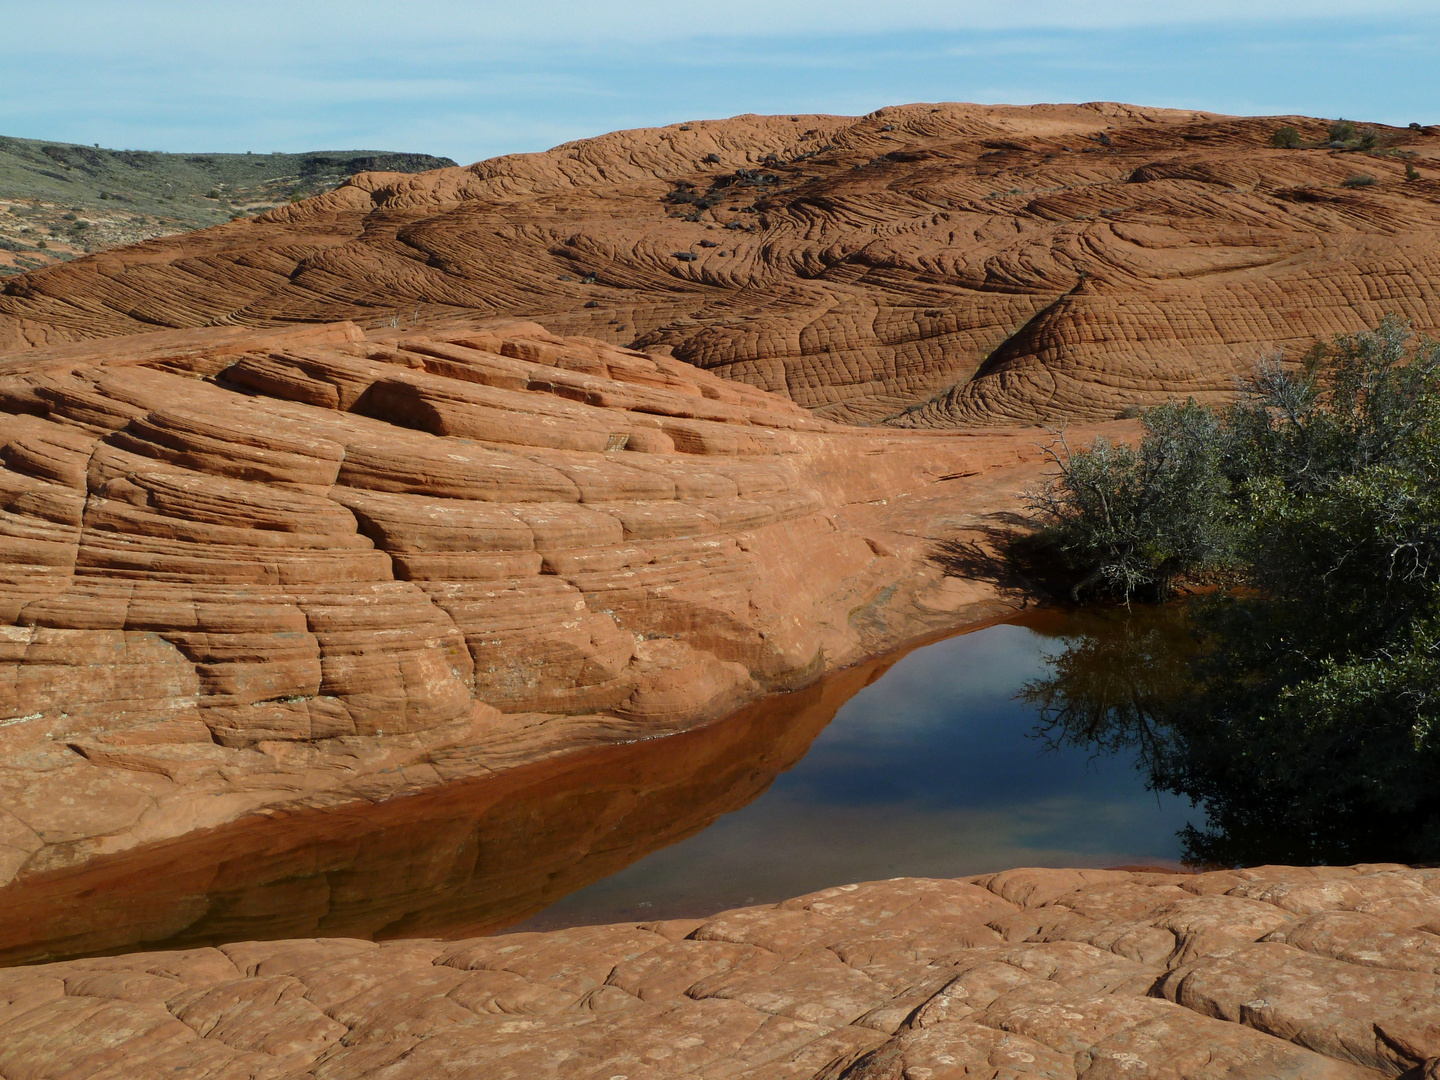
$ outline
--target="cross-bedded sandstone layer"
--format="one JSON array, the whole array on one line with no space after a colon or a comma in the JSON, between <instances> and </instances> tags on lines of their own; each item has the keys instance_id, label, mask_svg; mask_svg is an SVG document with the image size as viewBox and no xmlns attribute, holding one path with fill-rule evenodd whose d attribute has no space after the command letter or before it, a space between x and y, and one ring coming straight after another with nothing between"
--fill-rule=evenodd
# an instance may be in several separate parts
<instances>
[{"instance_id":1,"label":"cross-bedded sandstone layer","mask_svg":"<svg viewBox=\"0 0 1440 1080\"><path fill-rule=\"evenodd\" d=\"M0 367L0 883L226 823L258 811L378 800L496 771L569 747L649 737L717 717L762 694L792 688L920 635L1010 610L993 587L944 572L936 542L980 535L992 514L1010 509L1040 453L1034 431L972 436L843 429L773 395L705 373L663 354L651 356L512 322L433 334L363 331L345 323L276 331L168 332L24 353Z\"/></svg>"},{"instance_id":2,"label":"cross-bedded sandstone layer","mask_svg":"<svg viewBox=\"0 0 1440 1080\"><path fill-rule=\"evenodd\" d=\"M448 941L295 940L85 960L0 972L0 1073L8 1077L280 1077L525 1080L678 1080L685 1077L767 1080L1061 1080L1146 1077L1339 1079L1440 1073L1440 871L1362 866L1321 869L1270 867L1193 876L1094 870L1016 870L963 880L902 879L833 889L768 907L741 909L711 918Z\"/></svg>"},{"instance_id":3,"label":"cross-bedded sandstone layer","mask_svg":"<svg viewBox=\"0 0 1440 1080\"><path fill-rule=\"evenodd\" d=\"M841 705L889 669L899 652L840 670L792 693L767 696L729 716L660 738L579 746L533 761L525 753L487 758L488 770L398 798L253 814L222 826L91 859L82 866L28 874L0 890L0 967L132 950L193 948L242 940L307 937L389 938L477 936L510 926L651 853L701 831L722 815L747 805L801 758ZM697 906L664 914L705 915L735 902L704 895Z\"/></svg>"},{"instance_id":4,"label":"cross-bedded sandstone layer","mask_svg":"<svg viewBox=\"0 0 1440 1080\"><path fill-rule=\"evenodd\" d=\"M1324 145L1326 122L1301 118L1242 118L1101 103L1077 106L909 105L864 116L743 117L624 132L417 176L365 173L335 192L257 218L87 258L8 281L0 298L0 349L172 327L353 319L365 324L439 325L451 313L530 316L554 331L672 349L677 358L774 392L832 419L930 426L1011 418L1106 417L1127 406L1190 393L1207 400L1231 393L1235 375L1268 351L1370 326L1393 310L1427 331L1440 326L1440 131L1377 128L1379 154ZM1278 124L1293 124L1313 148L1280 150L1269 143Z\"/></svg>"}]
</instances>

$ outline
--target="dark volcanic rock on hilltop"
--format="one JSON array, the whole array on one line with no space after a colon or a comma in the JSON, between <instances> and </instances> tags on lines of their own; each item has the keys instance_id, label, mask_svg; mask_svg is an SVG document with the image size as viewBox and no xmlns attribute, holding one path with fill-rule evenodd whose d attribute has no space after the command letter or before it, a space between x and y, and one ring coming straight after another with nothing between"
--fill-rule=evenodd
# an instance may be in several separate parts
<instances>
[{"instance_id":1,"label":"dark volcanic rock on hilltop","mask_svg":"<svg viewBox=\"0 0 1440 1080\"><path fill-rule=\"evenodd\" d=\"M209 226L330 190L356 173L383 170L410 173L456 165L452 160L424 154L359 151L289 153L168 153L138 150L120 150L0 136L0 277L65 261L84 252L96 252Z\"/></svg>"},{"instance_id":2,"label":"dark volcanic rock on hilltop","mask_svg":"<svg viewBox=\"0 0 1440 1080\"><path fill-rule=\"evenodd\" d=\"M1372 139L1331 147L1323 120L1250 118L1097 104L1077 106L916 105L885 109L866 117L746 117L624 132L417 176L365 173L337 191L261 218L106 254L10 281L0 299L0 347L9 348L170 327L328 320L435 325L449 312L528 316L556 331L672 348L677 358L778 393L829 418L932 426L979 420L1112 415L1120 407L1174 395L1225 396L1236 372L1268 351L1367 326L1394 310L1426 330L1440 325L1440 136L1431 130L1375 129ZM1278 124L1294 124L1307 148L1275 149L1270 139Z\"/></svg>"}]
</instances>

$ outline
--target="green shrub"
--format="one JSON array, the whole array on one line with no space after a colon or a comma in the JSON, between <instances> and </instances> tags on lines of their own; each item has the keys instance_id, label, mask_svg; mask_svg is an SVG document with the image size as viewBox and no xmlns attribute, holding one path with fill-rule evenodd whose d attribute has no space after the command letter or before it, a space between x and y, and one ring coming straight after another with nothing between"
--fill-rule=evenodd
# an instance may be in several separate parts
<instances>
[{"instance_id":1,"label":"green shrub","mask_svg":"<svg viewBox=\"0 0 1440 1080\"><path fill-rule=\"evenodd\" d=\"M1440 859L1440 343L1414 340L1406 324L1391 316L1377 328L1313 348L1299 365L1270 359L1255 367L1242 398L1222 412L1172 405L1146 412L1141 444L1120 452L1106 442L1058 458L1047 507L1049 532L1088 590L1126 596L1158 581L1222 562L1245 588L1201 604L1192 621L1201 649L1181 692L1150 712L1141 732L1132 713L1105 704L1102 711L1148 748L1152 784L1204 804L1211 826L1185 836L1191 858L1216 862L1403 860ZM1053 720L1095 728L1098 715L1071 700L1083 693L1078 670L1070 682L1044 687ZM1118 652L1107 670L1112 681L1125 682L1124 665L1151 663L1143 649L1128 660ZM1145 471L1149 461L1185 462L1185 466Z\"/></svg>"},{"instance_id":2,"label":"green shrub","mask_svg":"<svg viewBox=\"0 0 1440 1080\"><path fill-rule=\"evenodd\" d=\"M1375 177L1367 174L1357 174L1349 177L1341 183L1344 188L1358 188L1373 185L1376 181Z\"/></svg>"},{"instance_id":3,"label":"green shrub","mask_svg":"<svg viewBox=\"0 0 1440 1080\"><path fill-rule=\"evenodd\" d=\"M1184 405L1166 405L1143 412L1145 435L1137 448L1099 439L1080 452L1050 450L1055 470L1042 487L1027 493L1027 504L1045 522L1041 541L1051 546L1078 575L1070 593L1077 600L1085 593L1164 599L1176 577L1224 560L1229 543L1219 503L1226 491L1219 467L1220 433L1216 414L1191 402Z\"/></svg>"},{"instance_id":4,"label":"green shrub","mask_svg":"<svg viewBox=\"0 0 1440 1080\"><path fill-rule=\"evenodd\" d=\"M1358 140L1358 129L1354 122L1343 119L1338 119L1331 124L1328 130L1328 140L1332 143L1349 144Z\"/></svg>"},{"instance_id":5,"label":"green shrub","mask_svg":"<svg viewBox=\"0 0 1440 1080\"><path fill-rule=\"evenodd\" d=\"M1297 129L1292 126L1287 125L1279 128L1273 133L1271 141L1274 147L1291 149L1303 147L1303 140Z\"/></svg>"}]
</instances>

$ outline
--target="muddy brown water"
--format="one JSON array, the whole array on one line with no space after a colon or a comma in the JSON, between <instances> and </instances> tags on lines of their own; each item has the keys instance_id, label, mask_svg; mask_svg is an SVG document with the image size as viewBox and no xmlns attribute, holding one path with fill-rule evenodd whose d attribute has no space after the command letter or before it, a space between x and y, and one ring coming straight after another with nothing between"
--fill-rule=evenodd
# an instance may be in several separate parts
<instances>
[{"instance_id":1,"label":"muddy brown water","mask_svg":"<svg viewBox=\"0 0 1440 1080\"><path fill-rule=\"evenodd\" d=\"M546 929L575 924L708 914L729 907L777 900L836 884L900 876L956 876L1016 866L1179 865L1178 829L1199 815L1179 799L1146 791L1143 777L1124 756L1098 757L1084 747L1048 750L1034 737L1035 711L1015 698L1023 684L1046 673L1046 656L1087 629L1087 613L1047 612L961 635L836 673L801 691L762 700L721 721L660 739L588 749L381 804L270 815L21 882L0 891L0 963L10 964L141 949L189 947L245 939L299 937L463 937L506 929Z\"/></svg>"}]
</instances>

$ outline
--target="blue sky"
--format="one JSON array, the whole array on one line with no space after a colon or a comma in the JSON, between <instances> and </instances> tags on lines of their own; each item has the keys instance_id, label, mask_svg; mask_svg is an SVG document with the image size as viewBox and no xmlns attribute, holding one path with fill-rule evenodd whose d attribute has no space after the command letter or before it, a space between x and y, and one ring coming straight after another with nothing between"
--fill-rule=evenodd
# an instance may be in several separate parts
<instances>
[{"instance_id":1,"label":"blue sky","mask_svg":"<svg viewBox=\"0 0 1440 1080\"><path fill-rule=\"evenodd\" d=\"M1193 0L1187 5L1148 0L1031 0L886 3L845 0L733 0L709 6L681 0L379 3L290 0L221 4L156 0L51 2L0 0L0 134L141 149L235 151L362 148L425 151L469 162L505 152L535 150L602 131L751 112L860 114L885 105L917 101L1010 102L1111 100L1239 113L1298 113L1393 123L1440 122L1440 0L1248 0Z\"/></svg>"}]
</instances>

